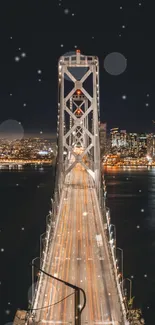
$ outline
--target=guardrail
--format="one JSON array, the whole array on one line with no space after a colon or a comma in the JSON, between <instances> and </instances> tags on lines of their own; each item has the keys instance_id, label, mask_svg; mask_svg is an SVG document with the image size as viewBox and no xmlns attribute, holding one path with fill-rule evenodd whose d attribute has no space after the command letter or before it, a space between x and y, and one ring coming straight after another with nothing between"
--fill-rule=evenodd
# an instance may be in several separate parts
<instances>
[{"instance_id":1,"label":"guardrail","mask_svg":"<svg viewBox=\"0 0 155 325\"><path fill-rule=\"evenodd\" d=\"M118 272L116 259L114 255L114 246L110 239L110 209L106 207L105 199L106 195L106 190L105 181L103 181L101 191L101 207L100 205L101 213L103 218L102 222L103 222L104 229L106 236L107 245L109 252L110 259L113 267L115 280L116 285L119 299L123 315L124 325L129 325L129 320L128 322L127 317L128 309L123 296L122 294L121 287L120 283L118 279Z\"/></svg>"},{"instance_id":2,"label":"guardrail","mask_svg":"<svg viewBox=\"0 0 155 325\"><path fill-rule=\"evenodd\" d=\"M57 167L55 179L55 184L54 199L55 200L51 199L52 203L52 211L49 213L50 217L47 224L46 225L46 233L44 247L42 254L42 257L40 263L40 268L45 271L47 266L48 266L48 260L49 250L51 246L51 242L53 242L54 233L54 229L56 224L57 218L58 209L60 202L61 194L58 187L59 183L59 176L58 169ZM28 319L34 319L36 314L34 310L38 308L38 303L41 292L42 294L44 279L44 275L41 271L41 273L37 282L35 289L34 297L32 297L32 312L30 312ZM29 323L30 322L26 323L29 324Z\"/></svg>"},{"instance_id":3,"label":"guardrail","mask_svg":"<svg viewBox=\"0 0 155 325\"><path fill-rule=\"evenodd\" d=\"M50 240L51 237L53 237L53 229L52 218L50 218L48 225L47 223L46 233L44 249L42 253L41 266L41 267L44 271L46 269L47 259L48 252ZM37 285L35 289L35 295L32 304L32 310L35 309L37 309L38 305L38 300L42 290L43 285L44 275L45 274L41 273L38 280ZM34 316L35 314L36 313L32 311L32 315Z\"/></svg>"}]
</instances>

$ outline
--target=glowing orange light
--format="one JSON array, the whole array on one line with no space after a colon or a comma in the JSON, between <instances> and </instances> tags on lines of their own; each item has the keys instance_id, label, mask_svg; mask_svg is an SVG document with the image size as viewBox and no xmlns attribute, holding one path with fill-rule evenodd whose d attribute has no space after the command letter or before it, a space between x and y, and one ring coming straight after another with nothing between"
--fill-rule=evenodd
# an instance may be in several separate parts
<instances>
[{"instance_id":1,"label":"glowing orange light","mask_svg":"<svg viewBox=\"0 0 155 325\"><path fill-rule=\"evenodd\" d=\"M82 52L78 49L77 48L76 53L80 53Z\"/></svg>"},{"instance_id":2,"label":"glowing orange light","mask_svg":"<svg viewBox=\"0 0 155 325\"><path fill-rule=\"evenodd\" d=\"M81 94L81 90L79 89L75 92L79 95Z\"/></svg>"}]
</instances>

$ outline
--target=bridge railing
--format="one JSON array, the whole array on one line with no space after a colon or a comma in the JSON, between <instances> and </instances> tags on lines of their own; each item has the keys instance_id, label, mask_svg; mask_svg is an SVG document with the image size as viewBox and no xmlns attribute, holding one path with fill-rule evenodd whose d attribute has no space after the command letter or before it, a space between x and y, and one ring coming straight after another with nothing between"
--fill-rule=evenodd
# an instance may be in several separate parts
<instances>
[{"instance_id":1,"label":"bridge railing","mask_svg":"<svg viewBox=\"0 0 155 325\"><path fill-rule=\"evenodd\" d=\"M53 240L55 224L56 224L56 218L58 210L60 200L60 196L58 187L59 177L58 172L58 168L56 168L55 183L55 187L54 196L53 194L54 199L50 199L52 200L52 210L49 215L48 221L46 224L46 232L43 250L41 254L42 254L40 261L40 268L45 271L48 265L47 260L48 260L48 256L51 244L51 243ZM32 297L32 314L35 314L35 309L37 309L38 305L39 297L42 290L43 289L44 275L42 272L39 277L35 288L34 297ZM33 311L34 309L34 313Z\"/></svg>"},{"instance_id":2,"label":"bridge railing","mask_svg":"<svg viewBox=\"0 0 155 325\"><path fill-rule=\"evenodd\" d=\"M54 232L55 224L54 214L50 213L49 215L50 217L48 220L46 227L46 233L44 245L41 258L40 261L40 268L45 271L47 266L47 258L50 246L51 240L52 242ZM44 274L42 272L39 276L37 283L35 288L34 297L32 297L32 314L35 314L35 310L36 308L37 310L39 297L43 287L44 278ZM33 311L34 309L34 313Z\"/></svg>"},{"instance_id":3,"label":"bridge railing","mask_svg":"<svg viewBox=\"0 0 155 325\"><path fill-rule=\"evenodd\" d=\"M101 203L100 207L103 219L103 225L105 230L107 245L109 252L110 260L112 265L114 276L116 286L120 303L123 315L124 323L126 325L128 325L129 324L127 320L128 306L127 308L126 302L122 293L121 287L121 283L119 281L118 274L118 270L117 265L116 258L114 254L114 246L110 239L110 209L106 207L105 199L106 195L106 191L105 184L103 181L103 186L101 189ZM104 191L103 189L104 187Z\"/></svg>"},{"instance_id":4,"label":"bridge railing","mask_svg":"<svg viewBox=\"0 0 155 325\"><path fill-rule=\"evenodd\" d=\"M52 201L52 210L50 214L49 213L50 217L47 222L46 225L46 234L45 239L44 246L41 259L40 262L40 268L45 271L48 272L48 268L49 266L48 262L49 258L49 254L51 253L51 245L53 242L54 232L56 224L58 212L59 204L60 206L61 190L61 185L59 189L59 186L61 181L60 177L61 177L59 170L59 166L57 165L56 164L55 184L55 189ZM38 308L39 298L42 293L44 289L45 281L44 282L45 277L42 271L38 279L37 284L35 288L35 291L32 303L32 312L29 317L33 316L34 317L36 313L34 310Z\"/></svg>"}]
</instances>

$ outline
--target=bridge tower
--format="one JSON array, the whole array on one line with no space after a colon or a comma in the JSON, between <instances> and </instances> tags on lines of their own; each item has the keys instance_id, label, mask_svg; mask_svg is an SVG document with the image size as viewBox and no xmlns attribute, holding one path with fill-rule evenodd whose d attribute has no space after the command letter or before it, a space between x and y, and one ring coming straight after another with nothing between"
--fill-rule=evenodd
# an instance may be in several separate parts
<instances>
[{"instance_id":1,"label":"bridge tower","mask_svg":"<svg viewBox=\"0 0 155 325\"><path fill-rule=\"evenodd\" d=\"M66 176L77 163L81 163L83 166L92 177L94 181L98 195L100 196L101 177L100 176L100 156L99 133L99 63L98 58L94 56L86 56L81 54L78 49L74 55L67 55L60 57L58 65L59 90L58 107L58 126L57 130L58 140L58 167L57 165L59 178L58 182L59 186L59 195ZM75 147L81 147L82 149L81 153L76 153ZM89 165L84 158L84 157L88 157Z\"/></svg>"}]
</instances>

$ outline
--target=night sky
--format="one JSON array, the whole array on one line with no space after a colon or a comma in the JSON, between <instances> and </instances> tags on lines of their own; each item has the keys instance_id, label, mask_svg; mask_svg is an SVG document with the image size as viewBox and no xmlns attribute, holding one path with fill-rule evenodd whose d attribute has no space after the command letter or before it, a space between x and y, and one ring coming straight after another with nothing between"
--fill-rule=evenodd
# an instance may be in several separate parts
<instances>
[{"instance_id":1,"label":"night sky","mask_svg":"<svg viewBox=\"0 0 155 325\"><path fill-rule=\"evenodd\" d=\"M1 29L0 74L0 123L9 119L20 121L26 133L36 130L38 135L40 129L45 133L55 132L56 128L57 108L57 66L58 58L66 52L75 51L77 47L85 55L98 55L100 62L100 75L101 121L106 121L109 129L117 126L128 131L147 132L153 131L152 119L155 119L154 105L155 101L153 94L154 76L154 37L152 28L153 10L147 1L136 0L132 2L120 1L97 1L93 2L60 0L54 1L11 1L1 3L1 17L0 21ZM123 73L117 76L109 74L104 67L104 59L112 52L117 52L123 55L127 60L127 67Z\"/></svg>"}]
</instances>

